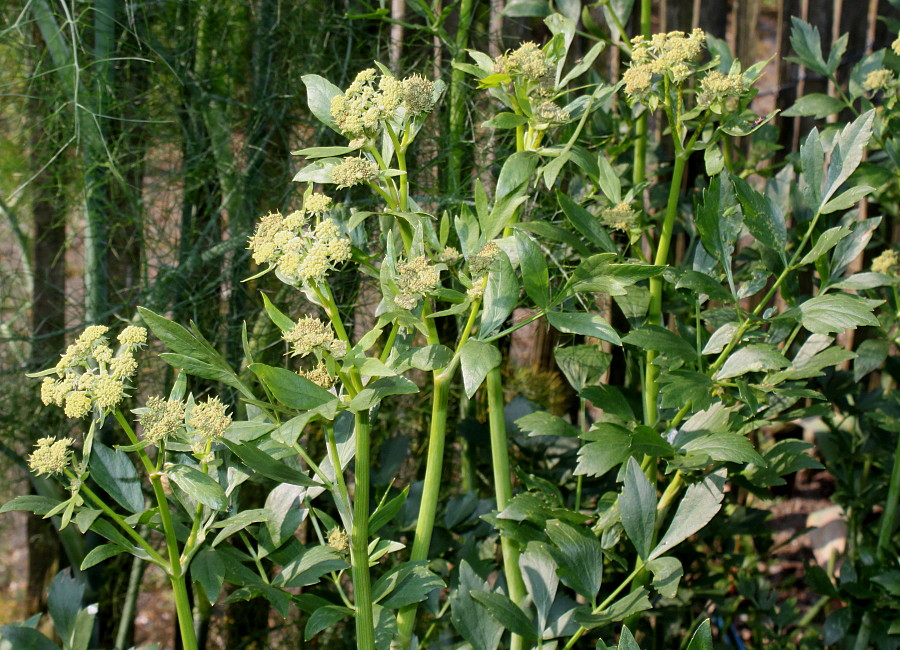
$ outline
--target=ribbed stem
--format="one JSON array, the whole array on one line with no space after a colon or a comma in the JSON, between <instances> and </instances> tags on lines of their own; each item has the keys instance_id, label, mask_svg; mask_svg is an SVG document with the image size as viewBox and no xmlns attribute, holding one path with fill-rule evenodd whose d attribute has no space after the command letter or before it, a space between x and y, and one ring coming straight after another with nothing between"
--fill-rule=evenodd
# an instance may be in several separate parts
<instances>
[{"instance_id":1,"label":"ribbed stem","mask_svg":"<svg viewBox=\"0 0 900 650\"><path fill-rule=\"evenodd\" d=\"M507 433L505 421L502 376L500 368L496 367L487 374L486 385L494 483L498 511L504 510L512 497L512 488L509 462ZM526 590L519 565L519 551L513 540L500 536L504 573L506 577L510 599L519 606L525 600ZM514 634L511 640L510 650L519 650L525 647L524 638Z\"/></svg>"},{"instance_id":2,"label":"ribbed stem","mask_svg":"<svg viewBox=\"0 0 900 650\"><path fill-rule=\"evenodd\" d=\"M435 520L442 473L449 399L450 377L435 377L432 401L432 412L426 463L426 471L420 508L417 520L410 560L414 562L427 560ZM414 603L401 609L398 616L399 639L401 648L407 648L412 636L418 603Z\"/></svg>"},{"instance_id":3,"label":"ribbed stem","mask_svg":"<svg viewBox=\"0 0 900 650\"><path fill-rule=\"evenodd\" d=\"M687 161L687 154L676 156L666 210L661 232L654 259L654 265L663 265L667 263L673 233L682 181ZM657 355L655 351L648 349L646 359L644 398L644 424L653 427L658 419L657 397L660 390L657 381L660 369L652 364ZM650 302L648 316L648 323L654 325L662 325L662 278L658 276L650 277Z\"/></svg>"},{"instance_id":4,"label":"ribbed stem","mask_svg":"<svg viewBox=\"0 0 900 650\"><path fill-rule=\"evenodd\" d=\"M357 649L362 650L375 650L373 607L369 569L368 538L370 475L370 425L368 412L356 413L355 426L355 482L353 527L350 541L357 639Z\"/></svg>"},{"instance_id":5,"label":"ribbed stem","mask_svg":"<svg viewBox=\"0 0 900 650\"><path fill-rule=\"evenodd\" d=\"M895 451L893 468L891 477L886 505L881 518L878 542L878 552L882 557L889 550L891 538L895 522L895 516L900 495L900 437L898 437L897 447Z\"/></svg>"}]
</instances>

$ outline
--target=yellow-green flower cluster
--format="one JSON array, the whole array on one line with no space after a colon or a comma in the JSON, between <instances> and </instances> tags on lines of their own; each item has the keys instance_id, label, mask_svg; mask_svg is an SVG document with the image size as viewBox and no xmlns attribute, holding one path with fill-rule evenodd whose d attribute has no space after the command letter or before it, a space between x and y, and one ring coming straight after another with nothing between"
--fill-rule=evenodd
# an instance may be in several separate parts
<instances>
[{"instance_id":1,"label":"yellow-green flower cluster","mask_svg":"<svg viewBox=\"0 0 900 650\"><path fill-rule=\"evenodd\" d=\"M898 267L900 264L900 253L892 249L887 249L874 259L871 266L872 271L878 273L891 276L896 276Z\"/></svg>"},{"instance_id":2,"label":"yellow-green flower cluster","mask_svg":"<svg viewBox=\"0 0 900 650\"><path fill-rule=\"evenodd\" d=\"M898 38L894 40L891 46L894 53L900 56L900 34L898 34Z\"/></svg>"},{"instance_id":3,"label":"yellow-green flower cluster","mask_svg":"<svg viewBox=\"0 0 900 650\"><path fill-rule=\"evenodd\" d=\"M604 209L601 213L600 218L603 223L610 228L626 232L630 232L637 224L638 215L629 203L623 201L613 207Z\"/></svg>"},{"instance_id":4,"label":"yellow-green flower cluster","mask_svg":"<svg viewBox=\"0 0 900 650\"><path fill-rule=\"evenodd\" d=\"M103 410L116 408L127 396L128 383L137 370L137 362L134 357L133 352L146 344L147 332L143 327L127 326L118 336L119 348L116 354L110 346L107 336L109 328L105 326L95 325L87 328L67 349L53 369L53 375L44 377L41 387L41 400L46 405L55 405L63 408L67 417L81 418L88 414L94 405Z\"/></svg>"},{"instance_id":5,"label":"yellow-green flower cluster","mask_svg":"<svg viewBox=\"0 0 900 650\"><path fill-rule=\"evenodd\" d=\"M391 119L397 109L403 106L409 115L416 116L429 112L434 105L434 84L420 75L413 75L401 81L388 74L378 75L374 69L368 69L360 72L345 92L332 98L330 109L332 118L340 131L348 137L354 140L362 138L364 142L375 135L381 123Z\"/></svg>"},{"instance_id":6,"label":"yellow-green flower cluster","mask_svg":"<svg viewBox=\"0 0 900 650\"><path fill-rule=\"evenodd\" d=\"M329 531L326 544L339 553L344 553L348 551L350 542L348 534L343 530L339 528L334 528Z\"/></svg>"},{"instance_id":7,"label":"yellow-green flower cluster","mask_svg":"<svg viewBox=\"0 0 900 650\"><path fill-rule=\"evenodd\" d=\"M720 114L727 110L733 110L737 101L746 89L742 76L738 74L725 74L716 70L712 70L700 82L700 90L698 96L698 104L709 109L715 113Z\"/></svg>"},{"instance_id":8,"label":"yellow-green flower cluster","mask_svg":"<svg viewBox=\"0 0 900 650\"><path fill-rule=\"evenodd\" d=\"M297 211L283 217L278 213L270 213L260 221L254 234L249 241L249 247L253 252L253 259L258 264L269 264L275 266L282 280L290 284L296 284L321 281L329 270L351 258L350 240L343 236L332 218L322 219L313 229L304 231L308 220L306 211ZM314 213L326 208L330 199L321 195L313 195L306 200L308 204L312 199Z\"/></svg>"},{"instance_id":9,"label":"yellow-green flower cluster","mask_svg":"<svg viewBox=\"0 0 900 650\"><path fill-rule=\"evenodd\" d=\"M360 157L347 157L339 164L332 169L332 181L339 187L349 187L374 181L378 176L379 169L377 164Z\"/></svg>"},{"instance_id":10,"label":"yellow-green flower cluster","mask_svg":"<svg viewBox=\"0 0 900 650\"><path fill-rule=\"evenodd\" d=\"M283 333L283 339L292 345L292 356L304 357L314 352L327 352L336 357L341 357L345 355L347 350L347 343L336 338L330 326L315 318L307 316L299 320L292 329Z\"/></svg>"},{"instance_id":11,"label":"yellow-green flower cluster","mask_svg":"<svg viewBox=\"0 0 900 650\"><path fill-rule=\"evenodd\" d=\"M328 389L332 387L334 383L334 378L329 374L324 362L320 361L315 367L309 370L301 370L297 373L303 377L323 388Z\"/></svg>"},{"instance_id":12,"label":"yellow-green flower cluster","mask_svg":"<svg viewBox=\"0 0 900 650\"><path fill-rule=\"evenodd\" d=\"M439 272L436 267L429 262L424 255L409 260L399 262L396 267L397 275L396 281L398 293L393 300L401 309L413 309L424 296L439 285L440 281Z\"/></svg>"},{"instance_id":13,"label":"yellow-green flower cluster","mask_svg":"<svg viewBox=\"0 0 900 650\"><path fill-rule=\"evenodd\" d=\"M487 243L484 247L469 260L469 270L472 277L474 279L486 274L490 269L494 259L496 258L500 251L499 246L492 241Z\"/></svg>"},{"instance_id":14,"label":"yellow-green flower cluster","mask_svg":"<svg viewBox=\"0 0 900 650\"><path fill-rule=\"evenodd\" d=\"M896 80L892 72L887 69L880 69L869 72L864 80L863 85L866 90L873 92L877 92L881 90L887 90L896 84Z\"/></svg>"},{"instance_id":15,"label":"yellow-green flower cluster","mask_svg":"<svg viewBox=\"0 0 900 650\"><path fill-rule=\"evenodd\" d=\"M696 28L690 35L680 31L655 34L649 40L640 35L632 39L632 65L623 76L626 94L634 100L643 101L652 90L654 78L666 76L675 84L683 84L695 71L694 64L701 56L706 39L704 31Z\"/></svg>"},{"instance_id":16,"label":"yellow-green flower cluster","mask_svg":"<svg viewBox=\"0 0 900 650\"><path fill-rule=\"evenodd\" d=\"M30 469L38 475L44 474L49 475L61 473L69 466L73 453L71 448L75 441L69 438L64 438L57 440L51 437L38 439L34 452L27 458Z\"/></svg>"},{"instance_id":17,"label":"yellow-green flower cluster","mask_svg":"<svg viewBox=\"0 0 900 650\"><path fill-rule=\"evenodd\" d=\"M332 203L332 198L320 193L311 193L304 201L304 210L313 213L322 213L326 211Z\"/></svg>"},{"instance_id":18,"label":"yellow-green flower cluster","mask_svg":"<svg viewBox=\"0 0 900 650\"><path fill-rule=\"evenodd\" d=\"M528 80L545 86L552 85L553 63L542 49L535 42L526 42L521 44L518 49L496 59L494 63L495 72L505 73L511 76L520 75Z\"/></svg>"},{"instance_id":19,"label":"yellow-green flower cluster","mask_svg":"<svg viewBox=\"0 0 900 650\"><path fill-rule=\"evenodd\" d=\"M568 122L570 118L570 113L551 101L545 101L538 106L535 112L535 116L538 122L549 125L552 124L560 124Z\"/></svg>"},{"instance_id":20,"label":"yellow-green flower cluster","mask_svg":"<svg viewBox=\"0 0 900 650\"><path fill-rule=\"evenodd\" d=\"M184 403L178 400L164 400L156 395L147 400L145 412L139 416L139 422L143 428L143 437L152 443L158 445L160 441L173 437L184 424L185 411Z\"/></svg>"},{"instance_id":21,"label":"yellow-green flower cluster","mask_svg":"<svg viewBox=\"0 0 900 650\"><path fill-rule=\"evenodd\" d=\"M215 397L196 404L190 413L188 420L201 440L206 441L223 437L225 430L232 424L232 419L227 413L227 407L219 398Z\"/></svg>"}]
</instances>

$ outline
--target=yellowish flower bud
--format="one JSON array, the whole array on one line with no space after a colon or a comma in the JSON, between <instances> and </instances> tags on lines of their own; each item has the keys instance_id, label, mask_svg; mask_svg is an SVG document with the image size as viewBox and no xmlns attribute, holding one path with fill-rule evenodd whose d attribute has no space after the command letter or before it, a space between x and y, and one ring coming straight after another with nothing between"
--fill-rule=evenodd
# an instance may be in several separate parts
<instances>
[{"instance_id":1,"label":"yellowish flower bud","mask_svg":"<svg viewBox=\"0 0 900 650\"><path fill-rule=\"evenodd\" d=\"M149 398L146 404L147 411L139 416L139 422L143 428L143 437L153 443L158 445L160 441L174 436L184 423L185 412L183 403L177 400L164 400L157 396Z\"/></svg>"},{"instance_id":2,"label":"yellowish flower bud","mask_svg":"<svg viewBox=\"0 0 900 650\"><path fill-rule=\"evenodd\" d=\"M85 416L90 412L92 404L90 397L86 391L71 391L65 397L65 405L64 412L67 417L79 419Z\"/></svg>"},{"instance_id":3,"label":"yellowish flower bud","mask_svg":"<svg viewBox=\"0 0 900 650\"><path fill-rule=\"evenodd\" d=\"M200 437L206 439L217 439L223 437L225 430L232 424L232 418L226 413L227 407L216 397L203 402L196 404L189 417L189 423L193 426Z\"/></svg>"},{"instance_id":4,"label":"yellowish flower bud","mask_svg":"<svg viewBox=\"0 0 900 650\"><path fill-rule=\"evenodd\" d=\"M376 164L359 157L348 157L341 163L332 170L332 181L340 187L348 187L372 181L376 179L378 174L378 167Z\"/></svg>"},{"instance_id":5,"label":"yellowish flower bud","mask_svg":"<svg viewBox=\"0 0 900 650\"><path fill-rule=\"evenodd\" d=\"M29 468L38 475L44 474L49 475L62 473L69 466L73 453L70 447L75 443L71 438L65 438L57 440L47 437L37 441L35 450L28 458Z\"/></svg>"}]
</instances>

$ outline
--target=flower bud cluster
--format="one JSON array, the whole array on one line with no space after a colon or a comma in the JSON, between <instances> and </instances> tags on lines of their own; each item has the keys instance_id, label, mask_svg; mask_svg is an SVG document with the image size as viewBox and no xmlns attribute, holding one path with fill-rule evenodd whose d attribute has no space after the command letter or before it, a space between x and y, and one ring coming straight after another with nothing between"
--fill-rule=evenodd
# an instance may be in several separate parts
<instances>
[{"instance_id":1,"label":"flower bud cluster","mask_svg":"<svg viewBox=\"0 0 900 650\"><path fill-rule=\"evenodd\" d=\"M326 389L331 388L334 384L334 379L328 372L325 363L320 361L315 367L309 370L300 370L298 374L319 386Z\"/></svg>"},{"instance_id":2,"label":"flower bud cluster","mask_svg":"<svg viewBox=\"0 0 900 650\"><path fill-rule=\"evenodd\" d=\"M874 259L871 266L873 272L896 277L898 268L900 265L900 253L892 249L887 249Z\"/></svg>"},{"instance_id":3,"label":"flower bud cluster","mask_svg":"<svg viewBox=\"0 0 900 650\"><path fill-rule=\"evenodd\" d=\"M344 356L347 351L347 343L336 338L330 325L310 316L306 316L299 320L292 329L283 333L283 339L292 345L292 356L304 357L314 352L327 352L338 358Z\"/></svg>"},{"instance_id":4,"label":"flower bud cluster","mask_svg":"<svg viewBox=\"0 0 900 650\"><path fill-rule=\"evenodd\" d=\"M896 55L900 56L900 34L898 34L898 36L892 43L891 47L893 51Z\"/></svg>"},{"instance_id":5,"label":"flower bud cluster","mask_svg":"<svg viewBox=\"0 0 900 650\"><path fill-rule=\"evenodd\" d=\"M351 187L357 185L374 181L378 176L379 169L377 164L360 157L347 157L339 164L332 169L332 181L339 187Z\"/></svg>"},{"instance_id":6,"label":"flower bud cluster","mask_svg":"<svg viewBox=\"0 0 900 650\"><path fill-rule=\"evenodd\" d=\"M63 354L53 370L56 377L48 376L44 378L41 387L41 399L44 404L62 407L68 417L81 418L88 414L94 405L103 410L115 408L126 398L130 380L138 368L133 352L147 344L147 330L136 326L126 327L118 336L119 347L117 353L111 348L107 336L108 326L89 326Z\"/></svg>"},{"instance_id":7,"label":"flower bud cluster","mask_svg":"<svg viewBox=\"0 0 900 650\"><path fill-rule=\"evenodd\" d=\"M487 274L491 267L494 260L500 252L500 247L492 241L487 243L484 247L469 260L469 270L473 280Z\"/></svg>"},{"instance_id":8,"label":"flower bud cluster","mask_svg":"<svg viewBox=\"0 0 900 650\"><path fill-rule=\"evenodd\" d=\"M203 402L197 403L191 411L188 419L189 423L194 429L201 442L222 438L226 430L232 423L232 419L227 413L227 406L216 396Z\"/></svg>"},{"instance_id":9,"label":"flower bud cluster","mask_svg":"<svg viewBox=\"0 0 900 650\"><path fill-rule=\"evenodd\" d=\"M304 230L308 220L308 211L295 211L284 218L278 213L270 213L262 218L249 242L249 249L253 251L253 259L258 264L269 264L275 266L281 278L287 283L296 284L321 281L329 270L351 258L351 247L349 239L342 236L335 222L329 218L323 219L313 228ZM331 199L322 195L312 194L306 202L309 212L318 212L326 210Z\"/></svg>"},{"instance_id":10,"label":"flower bud cluster","mask_svg":"<svg viewBox=\"0 0 900 650\"><path fill-rule=\"evenodd\" d=\"M690 35L680 31L656 34L649 39L639 36L632 39L632 64L622 77L625 82L625 92L633 101L644 101L651 94L655 78L667 77L670 81L678 85L683 84L695 71L694 65L701 56L706 39L705 33L700 29L695 29Z\"/></svg>"},{"instance_id":11,"label":"flower bud cluster","mask_svg":"<svg viewBox=\"0 0 900 650\"><path fill-rule=\"evenodd\" d=\"M376 71L370 68L360 72L345 92L332 98L330 109L332 118L340 131L350 139L362 138L367 139L373 137L382 122L391 119L397 109L403 106L409 115L416 116L429 112L434 104L434 83L417 74L400 81L390 74L378 75Z\"/></svg>"},{"instance_id":12,"label":"flower bud cluster","mask_svg":"<svg viewBox=\"0 0 900 650\"><path fill-rule=\"evenodd\" d=\"M507 74L511 76L520 76L545 88L552 88L554 67L552 62L543 50L534 42L525 42L516 50L499 57L494 61L494 68L495 72Z\"/></svg>"},{"instance_id":13,"label":"flower bud cluster","mask_svg":"<svg viewBox=\"0 0 900 650\"><path fill-rule=\"evenodd\" d=\"M886 91L897 86L897 80L892 72L887 69L878 69L868 73L863 82L863 85L866 90L871 92Z\"/></svg>"},{"instance_id":14,"label":"flower bud cluster","mask_svg":"<svg viewBox=\"0 0 900 650\"><path fill-rule=\"evenodd\" d=\"M628 202L623 201L613 207L604 209L601 213L600 219L607 227L625 232L629 232L636 227L638 216L636 212Z\"/></svg>"},{"instance_id":15,"label":"flower bud cluster","mask_svg":"<svg viewBox=\"0 0 900 650\"><path fill-rule=\"evenodd\" d=\"M700 88L698 96L698 105L705 108L709 108L714 113L721 114L726 111L734 110L739 99L746 89L744 81L740 74L725 74L716 70L712 70L700 82Z\"/></svg>"},{"instance_id":16,"label":"flower bud cluster","mask_svg":"<svg viewBox=\"0 0 900 650\"><path fill-rule=\"evenodd\" d=\"M148 399L146 405L146 411L139 416L139 422L143 428L143 437L152 443L158 445L160 441L170 438L175 435L180 428L184 426L185 410L184 403L178 400L164 400L156 395Z\"/></svg>"},{"instance_id":17,"label":"flower bud cluster","mask_svg":"<svg viewBox=\"0 0 900 650\"><path fill-rule=\"evenodd\" d=\"M73 453L71 448L75 441L69 438L56 439L49 437L38 439L34 451L27 459L30 469L39 476L43 474L50 475L62 473L70 464Z\"/></svg>"},{"instance_id":18,"label":"flower bud cluster","mask_svg":"<svg viewBox=\"0 0 900 650\"><path fill-rule=\"evenodd\" d=\"M414 308L425 295L440 284L439 270L429 262L425 256L420 256L409 260L399 262L396 267L398 273L396 280L398 292L394 299L398 307L409 310Z\"/></svg>"}]
</instances>

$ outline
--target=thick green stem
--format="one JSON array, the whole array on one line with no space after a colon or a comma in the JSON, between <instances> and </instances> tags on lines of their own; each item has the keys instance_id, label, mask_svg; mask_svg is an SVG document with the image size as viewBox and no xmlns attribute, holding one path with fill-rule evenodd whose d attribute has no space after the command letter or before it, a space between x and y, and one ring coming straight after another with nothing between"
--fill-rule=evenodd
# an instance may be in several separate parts
<instances>
[{"instance_id":1,"label":"thick green stem","mask_svg":"<svg viewBox=\"0 0 900 650\"><path fill-rule=\"evenodd\" d=\"M467 89L464 72L455 68L452 71L449 92L449 143L450 149L448 183L451 191L451 195L455 196L464 182L462 173L464 153L463 134L465 123L467 106L465 100ZM473 0L462 0L460 4L458 26L456 31L454 61L462 63L465 59L465 51L467 47L473 6Z\"/></svg>"},{"instance_id":2,"label":"thick green stem","mask_svg":"<svg viewBox=\"0 0 900 650\"><path fill-rule=\"evenodd\" d=\"M893 466L886 505L881 518L878 542L878 554L883 557L886 554L890 547L891 536L893 531L898 502L900 498L900 437L898 437L897 447L895 451Z\"/></svg>"},{"instance_id":3,"label":"thick green stem","mask_svg":"<svg viewBox=\"0 0 900 650\"><path fill-rule=\"evenodd\" d=\"M193 616L190 604L184 574L179 574L178 576L172 575L170 579L175 599L177 616L182 645L184 650L197 650L197 646L195 629L193 623Z\"/></svg>"},{"instance_id":4,"label":"thick green stem","mask_svg":"<svg viewBox=\"0 0 900 650\"><path fill-rule=\"evenodd\" d=\"M684 154L676 156L666 210L654 261L654 265L663 265L667 263L677 213L682 181L688 157ZM657 381L660 369L652 364L657 355L655 351L647 350L644 395L644 421L646 426L654 426L658 418L657 401L659 390ZM650 301L648 317L648 324L655 325L662 325L662 277L655 276L650 279Z\"/></svg>"},{"instance_id":5,"label":"thick green stem","mask_svg":"<svg viewBox=\"0 0 900 650\"><path fill-rule=\"evenodd\" d=\"M421 501L410 559L414 562L427 561L436 514L442 471L445 443L451 377L443 377L435 373L431 420L425 476ZM408 648L412 636L418 603L414 603L401 609L398 616L400 648Z\"/></svg>"},{"instance_id":6,"label":"thick green stem","mask_svg":"<svg viewBox=\"0 0 900 650\"><path fill-rule=\"evenodd\" d=\"M487 374L486 385L494 483L498 511L504 510L512 497L512 488L509 463L507 434L504 410L504 400L501 370L497 366ZM505 575L507 581L510 599L518 605L522 605L526 594L526 590L519 565L519 550L511 539L501 536L501 548ZM515 649L524 648L524 638L513 634L510 648Z\"/></svg>"},{"instance_id":7,"label":"thick green stem","mask_svg":"<svg viewBox=\"0 0 900 650\"><path fill-rule=\"evenodd\" d=\"M369 570L368 537L370 474L370 425L368 412L356 413L355 426L355 482L353 527L350 542L356 616L357 648L361 650L375 650L373 606Z\"/></svg>"}]
</instances>

